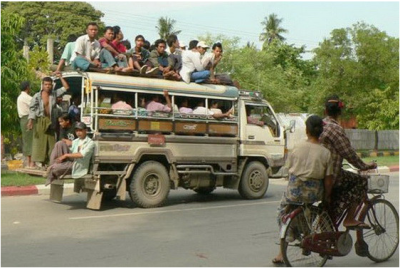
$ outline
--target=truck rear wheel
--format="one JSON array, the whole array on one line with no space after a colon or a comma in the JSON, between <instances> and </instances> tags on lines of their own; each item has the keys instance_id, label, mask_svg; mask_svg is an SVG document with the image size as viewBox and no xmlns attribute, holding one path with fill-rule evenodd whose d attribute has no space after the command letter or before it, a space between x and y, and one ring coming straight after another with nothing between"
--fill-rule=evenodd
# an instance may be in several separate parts
<instances>
[{"instance_id":1,"label":"truck rear wheel","mask_svg":"<svg viewBox=\"0 0 400 268\"><path fill-rule=\"evenodd\" d=\"M163 205L167 198L170 189L170 185L168 173L166 169L163 165L158 162L154 161L148 161L141 164L136 170L133 175L132 180L130 184L130 191L129 191L131 198L139 207L146 208L158 207Z\"/></svg>"},{"instance_id":2,"label":"truck rear wheel","mask_svg":"<svg viewBox=\"0 0 400 268\"><path fill-rule=\"evenodd\" d=\"M251 161L253 162L248 163L245 169L242 174L241 179L239 186L239 192L242 197L246 199L258 199L262 198L265 194L267 190L269 182L268 174L266 169L264 165L260 162L256 161Z\"/></svg>"}]
</instances>

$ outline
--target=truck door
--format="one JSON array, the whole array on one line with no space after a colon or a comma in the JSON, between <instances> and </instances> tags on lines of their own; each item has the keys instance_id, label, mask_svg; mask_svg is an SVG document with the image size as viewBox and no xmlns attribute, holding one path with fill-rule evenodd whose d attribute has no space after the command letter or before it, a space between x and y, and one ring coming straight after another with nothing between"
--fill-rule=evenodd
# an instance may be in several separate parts
<instances>
[{"instance_id":1,"label":"truck door","mask_svg":"<svg viewBox=\"0 0 400 268\"><path fill-rule=\"evenodd\" d=\"M245 103L246 116L244 124L245 126L244 132L242 138L242 142L245 146L242 148L245 155L262 155L267 158L271 167L284 165L284 145L285 147L283 129L272 109L267 103Z\"/></svg>"}]
</instances>

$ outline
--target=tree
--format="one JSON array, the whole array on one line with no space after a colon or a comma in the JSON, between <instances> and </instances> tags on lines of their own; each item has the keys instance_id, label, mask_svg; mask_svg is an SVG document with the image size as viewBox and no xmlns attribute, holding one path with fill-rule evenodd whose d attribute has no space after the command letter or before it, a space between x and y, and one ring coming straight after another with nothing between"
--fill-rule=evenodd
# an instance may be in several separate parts
<instances>
[{"instance_id":1,"label":"tree","mask_svg":"<svg viewBox=\"0 0 400 268\"><path fill-rule=\"evenodd\" d=\"M2 10L19 15L25 19L17 38L18 48L22 48L25 40L32 49L36 45L40 47L45 47L48 38L51 37L56 41L56 45L63 48L67 42L68 37L71 35L79 36L85 34L86 24L93 21L98 23L101 29L105 26L100 20L105 14L93 8L89 3L81 2L30 2L2 2Z\"/></svg>"},{"instance_id":2,"label":"tree","mask_svg":"<svg viewBox=\"0 0 400 268\"><path fill-rule=\"evenodd\" d=\"M19 130L19 124L16 104L16 100L20 92L19 85L22 80L29 80L33 81L34 77L34 73L29 69L26 61L23 57L22 50L18 49L15 41L17 34L24 25L25 21L21 16L2 10L1 13L1 31L2 35L1 42L1 82L2 86L1 101L2 117L1 115L2 134L15 132Z\"/></svg>"},{"instance_id":3,"label":"tree","mask_svg":"<svg viewBox=\"0 0 400 268\"><path fill-rule=\"evenodd\" d=\"M282 33L287 33L288 31L280 26L281 22L282 23L283 19L279 19L275 13L271 14L267 17L265 17L264 21L260 23L263 25L263 31L265 31L260 34L260 41L264 41L263 47L264 46L270 45L273 40L275 40L284 41L285 39L282 35Z\"/></svg>"},{"instance_id":4,"label":"tree","mask_svg":"<svg viewBox=\"0 0 400 268\"><path fill-rule=\"evenodd\" d=\"M179 35L180 32L181 34L181 30L176 31L174 28L174 23L175 25L176 21L167 17L160 17L158 21L158 25L155 27L158 29L158 33L161 39L167 40L168 36L169 36L172 34Z\"/></svg>"},{"instance_id":5,"label":"tree","mask_svg":"<svg viewBox=\"0 0 400 268\"><path fill-rule=\"evenodd\" d=\"M333 30L329 39L325 39L315 51L316 55L313 60L318 70L318 76L313 85L313 104L310 108L311 112L321 111L325 97L334 93L343 99L347 107L345 116L357 116L358 128L381 129L398 129L399 116L398 112L399 64L399 39L388 36L385 32L379 31L376 27L362 23L358 23L351 27ZM378 111L398 111L394 115L390 112L385 112L379 116ZM389 117L384 120L384 116Z\"/></svg>"}]
</instances>

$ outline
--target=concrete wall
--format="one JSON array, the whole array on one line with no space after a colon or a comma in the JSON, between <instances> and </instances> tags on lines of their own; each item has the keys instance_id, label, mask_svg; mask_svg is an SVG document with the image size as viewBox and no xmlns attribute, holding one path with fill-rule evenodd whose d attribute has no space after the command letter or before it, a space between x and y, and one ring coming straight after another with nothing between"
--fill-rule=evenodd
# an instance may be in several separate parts
<instances>
[{"instance_id":1,"label":"concrete wall","mask_svg":"<svg viewBox=\"0 0 400 268\"><path fill-rule=\"evenodd\" d=\"M377 149L380 150L399 150L399 131L397 130L383 130L377 132L377 141L378 139L377 145Z\"/></svg>"},{"instance_id":2,"label":"concrete wall","mask_svg":"<svg viewBox=\"0 0 400 268\"><path fill-rule=\"evenodd\" d=\"M358 150L399 150L399 130L383 130L379 131L359 129L345 129L346 135L349 137L352 147ZM295 144L306 139L305 130L305 125L304 123L307 117L307 114L285 114L279 113L277 115L280 122L284 125L288 126L291 120L295 120L296 124L295 133L287 133L287 147L290 151Z\"/></svg>"},{"instance_id":3,"label":"concrete wall","mask_svg":"<svg viewBox=\"0 0 400 268\"><path fill-rule=\"evenodd\" d=\"M374 150L376 142L375 139L375 131L366 130L360 129L345 129L346 134L349 138L351 142L353 148L357 150Z\"/></svg>"}]
</instances>

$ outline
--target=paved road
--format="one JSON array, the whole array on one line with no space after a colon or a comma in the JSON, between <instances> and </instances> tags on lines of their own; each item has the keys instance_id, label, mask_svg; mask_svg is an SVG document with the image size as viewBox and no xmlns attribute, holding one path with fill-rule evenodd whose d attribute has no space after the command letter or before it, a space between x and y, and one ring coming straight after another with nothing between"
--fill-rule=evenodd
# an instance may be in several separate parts
<instances>
[{"instance_id":1,"label":"paved road","mask_svg":"<svg viewBox=\"0 0 400 268\"><path fill-rule=\"evenodd\" d=\"M103 211L93 211L85 209L85 194L67 195L61 204L50 202L47 196L35 196L7 197L1 198L2 214L1 222L2 226L1 240L2 266L165 266L245 266L271 266L271 260L277 252L277 244L278 238L276 222L276 208L285 185L283 180L272 179L266 197L255 201L242 200L236 191L220 189L208 197L203 197L184 189L171 191L168 203L163 208L149 209L141 209L133 206L130 201L113 201L104 206ZM359 257L352 252L349 256L328 261L327 266L357 266L362 267L399 266L399 256L398 251L391 260L382 264L375 264L368 259ZM399 208L399 173L392 173L391 191L386 197Z\"/></svg>"}]
</instances>

